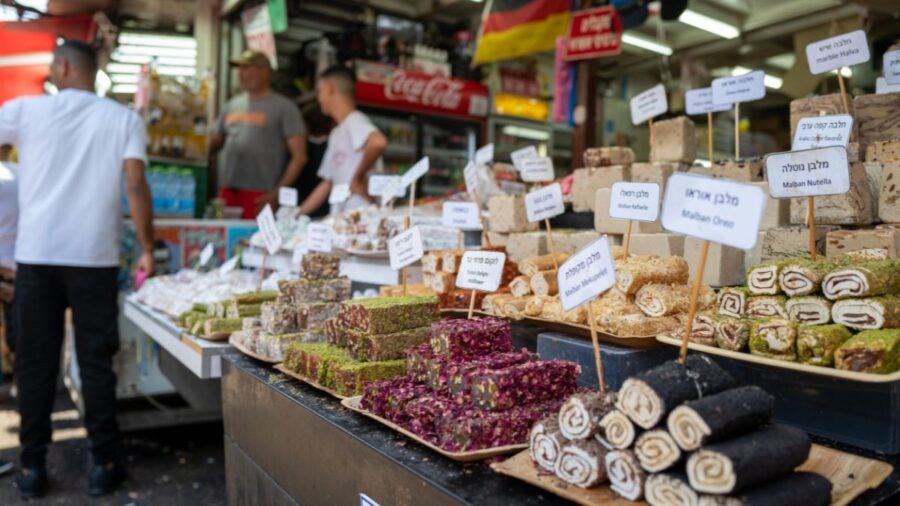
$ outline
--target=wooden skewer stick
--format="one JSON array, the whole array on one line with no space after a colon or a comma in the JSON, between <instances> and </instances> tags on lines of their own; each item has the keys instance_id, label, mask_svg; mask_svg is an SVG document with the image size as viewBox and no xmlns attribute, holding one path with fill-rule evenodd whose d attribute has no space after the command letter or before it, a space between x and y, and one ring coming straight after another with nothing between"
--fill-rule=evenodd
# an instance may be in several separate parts
<instances>
[{"instance_id":1,"label":"wooden skewer stick","mask_svg":"<svg viewBox=\"0 0 900 506\"><path fill-rule=\"evenodd\" d=\"M404 267L401 271L402 295L407 295L407 285L408 267ZM410 229L410 216L406 216L404 219L404 231Z\"/></svg>"},{"instance_id":2,"label":"wooden skewer stick","mask_svg":"<svg viewBox=\"0 0 900 506\"><path fill-rule=\"evenodd\" d=\"M603 371L600 348L597 334L595 317L593 310L592 301L587 302L588 310L587 309L591 337L595 358L599 387L601 393L605 392L606 388Z\"/></svg>"},{"instance_id":3,"label":"wooden skewer stick","mask_svg":"<svg viewBox=\"0 0 900 506\"><path fill-rule=\"evenodd\" d=\"M740 147L739 116L739 102L735 102L734 107L734 123L735 161L740 160Z\"/></svg>"},{"instance_id":4,"label":"wooden skewer stick","mask_svg":"<svg viewBox=\"0 0 900 506\"><path fill-rule=\"evenodd\" d=\"M268 248L264 247L263 251L262 258L259 270L258 291L261 291L265 276L266 267L268 256Z\"/></svg>"},{"instance_id":5,"label":"wooden skewer stick","mask_svg":"<svg viewBox=\"0 0 900 506\"><path fill-rule=\"evenodd\" d=\"M811 259L815 261L817 257L816 238L814 206L814 197L810 196L807 199L807 204L808 208L807 219L809 231L809 243Z\"/></svg>"},{"instance_id":6,"label":"wooden skewer stick","mask_svg":"<svg viewBox=\"0 0 900 506\"><path fill-rule=\"evenodd\" d=\"M843 67L840 67L837 72L839 86L840 88L842 103L845 114L850 115L849 105L849 101L844 80L842 74ZM854 141L854 133L851 128L850 135L850 141ZM820 115L824 115L821 112Z\"/></svg>"},{"instance_id":7,"label":"wooden skewer stick","mask_svg":"<svg viewBox=\"0 0 900 506\"><path fill-rule=\"evenodd\" d=\"M468 316L467 318L471 320L473 318L473 314L476 298L476 290L472 289L471 291L468 312Z\"/></svg>"},{"instance_id":8,"label":"wooden skewer stick","mask_svg":"<svg viewBox=\"0 0 900 506\"><path fill-rule=\"evenodd\" d=\"M462 229L458 229L457 248L458 251L461 251L463 249L464 241L464 233Z\"/></svg>"},{"instance_id":9,"label":"wooden skewer stick","mask_svg":"<svg viewBox=\"0 0 900 506\"><path fill-rule=\"evenodd\" d=\"M711 166L713 162L714 152L713 123L713 116L712 112L707 112L708 132L708 156Z\"/></svg>"},{"instance_id":10,"label":"wooden skewer stick","mask_svg":"<svg viewBox=\"0 0 900 506\"><path fill-rule=\"evenodd\" d=\"M632 231L633 220L627 220L627 226L623 244L624 254L626 258L628 257L630 245L630 239Z\"/></svg>"},{"instance_id":11,"label":"wooden skewer stick","mask_svg":"<svg viewBox=\"0 0 900 506\"><path fill-rule=\"evenodd\" d=\"M709 248L709 241L704 240L701 245L699 260L692 288L688 314L679 355L679 363L684 366L688 348L689 337L692 331L693 323L697 308L700 289L705 269L705 265Z\"/></svg>"},{"instance_id":12,"label":"wooden skewer stick","mask_svg":"<svg viewBox=\"0 0 900 506\"><path fill-rule=\"evenodd\" d=\"M558 263L557 252L554 239L553 240L552 230L549 219L545 219L545 224L547 231L548 241L551 252L553 258L554 268L558 270L559 266Z\"/></svg>"}]
</instances>

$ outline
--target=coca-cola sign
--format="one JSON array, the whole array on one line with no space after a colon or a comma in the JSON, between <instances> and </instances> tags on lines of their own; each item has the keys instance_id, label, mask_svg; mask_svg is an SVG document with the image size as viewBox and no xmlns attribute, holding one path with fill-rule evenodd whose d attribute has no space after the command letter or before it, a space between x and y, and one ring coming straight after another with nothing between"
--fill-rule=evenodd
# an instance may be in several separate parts
<instances>
[{"instance_id":1,"label":"coca-cola sign","mask_svg":"<svg viewBox=\"0 0 900 506\"><path fill-rule=\"evenodd\" d=\"M396 67L372 62L357 62L357 98L359 102L370 105L382 106L426 112L437 112L451 115L484 117L488 114L488 91L485 86L477 82L441 76L436 76L400 69Z\"/></svg>"}]
</instances>

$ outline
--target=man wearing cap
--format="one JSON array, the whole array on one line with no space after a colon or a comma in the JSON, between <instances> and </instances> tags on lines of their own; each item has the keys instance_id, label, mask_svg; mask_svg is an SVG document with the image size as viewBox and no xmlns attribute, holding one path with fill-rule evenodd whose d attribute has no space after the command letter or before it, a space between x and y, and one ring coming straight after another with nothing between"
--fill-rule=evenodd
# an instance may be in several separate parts
<instances>
[{"instance_id":1,"label":"man wearing cap","mask_svg":"<svg viewBox=\"0 0 900 506\"><path fill-rule=\"evenodd\" d=\"M224 179L220 185L220 195L228 206L238 206L243 209L242 218L253 218L266 204L277 205L278 189L283 186L291 187L298 177L307 159L305 137L306 130L301 113L289 99L271 90L270 81L272 71L268 57L261 53L249 50L230 62L238 68L238 77L243 93L231 99L225 106L215 127L211 145L214 152L223 149Z\"/></svg>"}]
</instances>

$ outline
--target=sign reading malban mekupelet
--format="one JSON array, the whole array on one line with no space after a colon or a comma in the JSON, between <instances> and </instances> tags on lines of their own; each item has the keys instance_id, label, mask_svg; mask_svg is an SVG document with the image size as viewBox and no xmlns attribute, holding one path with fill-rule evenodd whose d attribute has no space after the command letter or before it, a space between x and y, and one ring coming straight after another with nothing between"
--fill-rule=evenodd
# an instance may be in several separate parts
<instances>
[{"instance_id":1,"label":"sign reading malban mekupelet","mask_svg":"<svg viewBox=\"0 0 900 506\"><path fill-rule=\"evenodd\" d=\"M424 256L423 246L419 229L416 225L396 236L388 241L388 246L390 265L392 270L399 270L416 262Z\"/></svg>"},{"instance_id":2,"label":"sign reading malban mekupelet","mask_svg":"<svg viewBox=\"0 0 900 506\"><path fill-rule=\"evenodd\" d=\"M611 5L597 8L573 12L570 21L563 59L570 61L618 55L621 51L622 24L617 11Z\"/></svg>"},{"instance_id":3,"label":"sign reading malban mekupelet","mask_svg":"<svg viewBox=\"0 0 900 506\"><path fill-rule=\"evenodd\" d=\"M555 217L565 212L560 183L554 183L552 184L535 190L525 195L526 217L529 222L536 222Z\"/></svg>"},{"instance_id":4,"label":"sign reading malban mekupelet","mask_svg":"<svg viewBox=\"0 0 900 506\"><path fill-rule=\"evenodd\" d=\"M492 251L465 251L462 257L456 279L456 288L493 292L497 290L501 282L506 257L505 253Z\"/></svg>"},{"instance_id":5,"label":"sign reading malban mekupelet","mask_svg":"<svg viewBox=\"0 0 900 506\"><path fill-rule=\"evenodd\" d=\"M805 150L822 147L839 146L847 148L853 124L853 117L844 113L838 115L804 117L798 122L792 144L792 151Z\"/></svg>"},{"instance_id":6,"label":"sign reading malban mekupelet","mask_svg":"<svg viewBox=\"0 0 900 506\"><path fill-rule=\"evenodd\" d=\"M616 182L611 186L609 216L613 218L650 222L654 222L658 219L660 203L660 186L656 183L622 182Z\"/></svg>"},{"instance_id":7,"label":"sign reading malban mekupelet","mask_svg":"<svg viewBox=\"0 0 900 506\"><path fill-rule=\"evenodd\" d=\"M806 46L807 61L811 74L820 74L841 68L866 62L871 58L865 32L861 29L811 43Z\"/></svg>"},{"instance_id":8,"label":"sign reading malban mekupelet","mask_svg":"<svg viewBox=\"0 0 900 506\"><path fill-rule=\"evenodd\" d=\"M448 201L443 203L442 208L442 223L445 227L456 228L463 230L477 230L481 229L480 209L477 203L462 201Z\"/></svg>"},{"instance_id":9,"label":"sign reading malban mekupelet","mask_svg":"<svg viewBox=\"0 0 900 506\"><path fill-rule=\"evenodd\" d=\"M561 304L564 311L570 311L598 296L613 286L615 279L615 270L607 236L605 235L574 254L559 266L557 278Z\"/></svg>"},{"instance_id":10,"label":"sign reading malban mekupelet","mask_svg":"<svg viewBox=\"0 0 900 506\"><path fill-rule=\"evenodd\" d=\"M713 80L712 84L713 98L713 102L718 105L731 104L738 102L746 102L758 100L764 98L766 93L765 82L765 74L761 69L737 76L724 77Z\"/></svg>"},{"instance_id":11,"label":"sign reading malban mekupelet","mask_svg":"<svg viewBox=\"0 0 900 506\"><path fill-rule=\"evenodd\" d=\"M666 113L668 110L667 98L664 86L661 83L633 97L630 102L630 106L632 121L634 125L639 125L656 116Z\"/></svg>"},{"instance_id":12,"label":"sign reading malban mekupelet","mask_svg":"<svg viewBox=\"0 0 900 506\"><path fill-rule=\"evenodd\" d=\"M728 103L722 104L716 104L713 100L713 93L711 87L690 90L685 93L685 110L688 115L695 115L704 114L712 112L721 112L729 110L732 105Z\"/></svg>"},{"instance_id":13,"label":"sign reading malban mekupelet","mask_svg":"<svg viewBox=\"0 0 900 506\"><path fill-rule=\"evenodd\" d=\"M775 153L766 156L766 169L770 195L775 198L785 198L806 197L843 194L850 190L850 177L847 150L842 145L806 150Z\"/></svg>"}]
</instances>

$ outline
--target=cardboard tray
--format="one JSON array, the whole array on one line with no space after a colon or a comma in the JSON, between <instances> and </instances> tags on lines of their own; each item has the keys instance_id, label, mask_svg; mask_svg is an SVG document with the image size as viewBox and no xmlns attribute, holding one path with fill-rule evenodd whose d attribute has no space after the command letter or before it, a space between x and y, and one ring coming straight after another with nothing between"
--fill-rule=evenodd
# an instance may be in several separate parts
<instances>
[{"instance_id":1,"label":"cardboard tray","mask_svg":"<svg viewBox=\"0 0 900 506\"><path fill-rule=\"evenodd\" d=\"M450 452L441 448L400 426L390 421L376 415L364 409L360 406L361 396L357 396L343 399L341 403L346 408L372 419L398 432L437 453L451 460L462 462L468 462L477 461L500 455L511 453L527 448L527 443L497 447L488 449L459 452Z\"/></svg>"},{"instance_id":2,"label":"cardboard tray","mask_svg":"<svg viewBox=\"0 0 900 506\"><path fill-rule=\"evenodd\" d=\"M271 364L278 364L282 360L270 358L272 357L263 356L251 351L242 344L235 340L229 337L229 344L234 347L243 354L252 358L259 361Z\"/></svg>"},{"instance_id":3,"label":"cardboard tray","mask_svg":"<svg viewBox=\"0 0 900 506\"><path fill-rule=\"evenodd\" d=\"M302 382L316 389L324 392L338 399L343 400L348 399L348 397L344 396L329 388L325 387L286 368L282 363L278 363L273 368L285 375Z\"/></svg>"}]
</instances>

